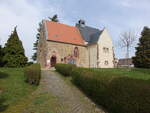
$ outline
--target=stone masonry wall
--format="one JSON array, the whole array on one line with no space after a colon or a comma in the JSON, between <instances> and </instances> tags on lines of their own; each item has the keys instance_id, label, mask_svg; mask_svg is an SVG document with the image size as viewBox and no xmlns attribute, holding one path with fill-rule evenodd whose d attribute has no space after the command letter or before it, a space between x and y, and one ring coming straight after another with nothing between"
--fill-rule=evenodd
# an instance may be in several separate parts
<instances>
[{"instance_id":1,"label":"stone masonry wall","mask_svg":"<svg viewBox=\"0 0 150 113\"><path fill-rule=\"evenodd\" d=\"M47 43L47 54L46 58L47 62L50 61L50 60L52 56L54 51L56 53L57 61L57 63L61 63L61 59L65 59L63 58L69 55L73 55L74 53L74 48L77 47L79 51L79 58L77 59L77 63L76 61L77 66L85 67L89 67L88 51L87 47L75 45L63 43L56 42L50 41L45 42Z\"/></svg>"},{"instance_id":2,"label":"stone masonry wall","mask_svg":"<svg viewBox=\"0 0 150 113\"><path fill-rule=\"evenodd\" d=\"M46 64L46 59L47 49L46 40L45 27L43 23L42 25L41 28L42 26L40 33L40 37L38 46L37 55L37 63L40 63L41 64L41 68L45 68Z\"/></svg>"}]
</instances>

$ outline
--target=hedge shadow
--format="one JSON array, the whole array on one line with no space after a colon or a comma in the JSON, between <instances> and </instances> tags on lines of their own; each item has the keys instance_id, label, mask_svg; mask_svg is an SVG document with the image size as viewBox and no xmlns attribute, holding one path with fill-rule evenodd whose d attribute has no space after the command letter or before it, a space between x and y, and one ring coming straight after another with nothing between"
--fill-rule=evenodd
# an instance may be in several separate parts
<instances>
[{"instance_id":1,"label":"hedge shadow","mask_svg":"<svg viewBox=\"0 0 150 113\"><path fill-rule=\"evenodd\" d=\"M7 73L1 72L0 73L0 79L7 78L9 75Z\"/></svg>"},{"instance_id":2,"label":"hedge shadow","mask_svg":"<svg viewBox=\"0 0 150 113\"><path fill-rule=\"evenodd\" d=\"M7 100L3 98L0 98L0 112L1 112L5 111L8 107L8 105L4 105L4 102Z\"/></svg>"}]
</instances>

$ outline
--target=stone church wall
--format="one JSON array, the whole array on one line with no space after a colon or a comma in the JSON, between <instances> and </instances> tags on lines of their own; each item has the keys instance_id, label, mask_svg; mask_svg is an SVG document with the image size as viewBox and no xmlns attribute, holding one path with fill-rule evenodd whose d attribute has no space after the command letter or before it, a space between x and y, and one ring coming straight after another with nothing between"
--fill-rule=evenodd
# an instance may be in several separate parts
<instances>
[{"instance_id":1,"label":"stone church wall","mask_svg":"<svg viewBox=\"0 0 150 113\"><path fill-rule=\"evenodd\" d=\"M86 46L82 46L60 42L50 41L47 40L47 32L45 28L46 28L44 23L43 22L40 34L40 38L38 46L37 55L37 63L40 63L42 68L44 68L52 65L51 62L52 57L54 56L56 57L55 61L57 62L55 63L68 63L68 59L71 58L76 62L74 62L77 66L82 67L89 67L94 68L92 67L99 68L113 68L114 66L113 46L111 38L108 33L107 30L104 30L99 39L98 43L96 44ZM107 51L104 50L106 49Z\"/></svg>"},{"instance_id":2,"label":"stone church wall","mask_svg":"<svg viewBox=\"0 0 150 113\"><path fill-rule=\"evenodd\" d=\"M58 63L62 63L66 62L63 60L69 56L73 56L74 58L74 49L77 48L78 48L79 55L76 59L76 65L78 66L85 67L89 67L88 51L87 47L75 45L70 44L62 43L52 41L48 41L46 42L47 44L47 55L46 57L47 63L51 63L50 62L51 57L55 54L56 58L57 56L56 62Z\"/></svg>"},{"instance_id":3,"label":"stone church wall","mask_svg":"<svg viewBox=\"0 0 150 113\"><path fill-rule=\"evenodd\" d=\"M40 37L38 46L37 55L37 63L40 63L41 64L41 68L45 68L46 66L46 57L47 51L46 38L45 27L43 23L42 25L41 28L42 26L40 33Z\"/></svg>"}]
</instances>

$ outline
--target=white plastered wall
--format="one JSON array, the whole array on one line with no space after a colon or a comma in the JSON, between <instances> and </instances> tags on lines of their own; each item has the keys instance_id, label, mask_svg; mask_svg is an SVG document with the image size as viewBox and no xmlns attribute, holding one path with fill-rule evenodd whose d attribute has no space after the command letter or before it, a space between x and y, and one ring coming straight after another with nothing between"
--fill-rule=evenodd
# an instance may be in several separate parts
<instances>
[{"instance_id":1,"label":"white plastered wall","mask_svg":"<svg viewBox=\"0 0 150 113\"><path fill-rule=\"evenodd\" d=\"M113 68L114 66L113 59L114 61L113 54L113 45L111 37L108 32L107 29L104 29L102 33L99 38L98 45L98 50L99 54L98 52L99 57L98 55L98 60L99 64L98 62L98 68ZM106 51L105 53L103 49L104 47L109 49L109 50L106 54ZM108 61L108 63L106 66L105 61Z\"/></svg>"},{"instance_id":2,"label":"white plastered wall","mask_svg":"<svg viewBox=\"0 0 150 113\"><path fill-rule=\"evenodd\" d=\"M89 58L89 67L92 68L97 68L97 44L92 44L94 45L90 45L88 46Z\"/></svg>"}]
</instances>

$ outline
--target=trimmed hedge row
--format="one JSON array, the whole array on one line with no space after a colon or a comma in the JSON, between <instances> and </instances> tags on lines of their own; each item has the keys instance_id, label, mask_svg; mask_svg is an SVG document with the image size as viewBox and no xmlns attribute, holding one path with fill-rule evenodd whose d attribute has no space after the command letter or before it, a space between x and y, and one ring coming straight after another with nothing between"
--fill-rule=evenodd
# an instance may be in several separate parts
<instances>
[{"instance_id":1,"label":"trimmed hedge row","mask_svg":"<svg viewBox=\"0 0 150 113\"><path fill-rule=\"evenodd\" d=\"M40 64L33 64L29 66L24 69L24 73L25 77L27 83L37 85L40 83L41 73L41 69Z\"/></svg>"},{"instance_id":2,"label":"trimmed hedge row","mask_svg":"<svg viewBox=\"0 0 150 113\"><path fill-rule=\"evenodd\" d=\"M55 67L57 71L61 73L65 76L71 76L71 71L72 73L73 68L77 67L76 66L72 64L56 64Z\"/></svg>"},{"instance_id":3,"label":"trimmed hedge row","mask_svg":"<svg viewBox=\"0 0 150 113\"><path fill-rule=\"evenodd\" d=\"M72 72L68 70L71 74L73 78L73 82L80 88L91 98L97 103L103 106L109 111L112 113L150 113L150 82L145 80L142 80L134 79L121 75L115 74L111 74L106 72L98 71L92 69L78 68L73 68Z\"/></svg>"}]
</instances>

